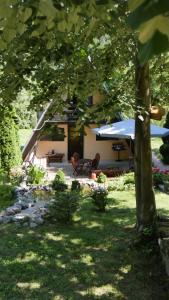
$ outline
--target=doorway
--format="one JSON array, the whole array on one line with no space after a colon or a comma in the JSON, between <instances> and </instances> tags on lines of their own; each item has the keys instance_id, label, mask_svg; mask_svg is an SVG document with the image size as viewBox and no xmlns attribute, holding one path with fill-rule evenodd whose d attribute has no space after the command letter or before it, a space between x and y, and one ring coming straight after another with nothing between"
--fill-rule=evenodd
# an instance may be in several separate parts
<instances>
[{"instance_id":1,"label":"doorway","mask_svg":"<svg viewBox=\"0 0 169 300\"><path fill-rule=\"evenodd\" d=\"M68 160L70 160L74 152L77 152L79 154L80 158L83 158L83 147L84 139L83 128L74 124L68 124Z\"/></svg>"}]
</instances>

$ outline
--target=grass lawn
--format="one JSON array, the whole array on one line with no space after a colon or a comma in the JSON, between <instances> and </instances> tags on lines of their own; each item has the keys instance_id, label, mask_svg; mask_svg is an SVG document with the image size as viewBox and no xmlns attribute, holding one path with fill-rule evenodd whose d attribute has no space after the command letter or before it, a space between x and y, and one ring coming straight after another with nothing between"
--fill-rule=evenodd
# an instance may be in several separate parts
<instances>
[{"instance_id":1,"label":"grass lawn","mask_svg":"<svg viewBox=\"0 0 169 300\"><path fill-rule=\"evenodd\" d=\"M158 253L152 255L152 247L148 247L136 248L130 247L130 240L134 237L135 209L134 193L131 191L113 192L110 194L109 205L106 213L99 213L94 210L89 199L82 200L81 207L76 216L74 224L70 225L44 225L32 230L28 228L18 228L13 225L0 225L0 300L21 300L25 299L34 300L78 300L82 299L86 300L99 299L104 300L108 299L115 300L169 300L168 290L169 285L161 264ZM164 213L169 215L169 200L167 195L160 193L156 193L157 206L160 213Z\"/></svg>"},{"instance_id":2,"label":"grass lawn","mask_svg":"<svg viewBox=\"0 0 169 300\"><path fill-rule=\"evenodd\" d=\"M19 132L19 136L20 146L23 147L26 143L31 135L32 131L32 129L20 129Z\"/></svg>"}]
</instances>

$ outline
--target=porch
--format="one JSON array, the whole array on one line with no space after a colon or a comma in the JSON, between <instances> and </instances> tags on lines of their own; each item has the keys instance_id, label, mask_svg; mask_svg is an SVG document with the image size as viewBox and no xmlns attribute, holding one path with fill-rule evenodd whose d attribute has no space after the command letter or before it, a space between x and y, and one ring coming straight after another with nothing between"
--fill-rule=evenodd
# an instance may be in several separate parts
<instances>
[{"instance_id":1,"label":"porch","mask_svg":"<svg viewBox=\"0 0 169 300\"><path fill-rule=\"evenodd\" d=\"M88 180L90 181L89 176L86 174L82 174L77 176L73 175L73 171L72 164L68 162L63 162L61 163L57 163L49 164L51 165L46 168L47 173L47 177L49 181L52 181L54 178L56 173L60 168L65 173L67 181L68 180L74 180L75 178L81 181L85 180L85 183L87 179ZM108 161L101 161L98 168L100 170L111 169L115 168L119 168L119 170L129 170L129 161L127 160L119 161L112 160Z\"/></svg>"}]
</instances>

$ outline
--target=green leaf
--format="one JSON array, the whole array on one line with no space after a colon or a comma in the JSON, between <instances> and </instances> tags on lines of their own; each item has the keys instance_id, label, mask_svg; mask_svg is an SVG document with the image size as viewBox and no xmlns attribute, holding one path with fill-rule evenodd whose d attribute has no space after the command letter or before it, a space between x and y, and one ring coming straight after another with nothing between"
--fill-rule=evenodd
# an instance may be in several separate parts
<instances>
[{"instance_id":1,"label":"green leaf","mask_svg":"<svg viewBox=\"0 0 169 300\"><path fill-rule=\"evenodd\" d=\"M47 16L48 18L53 19L56 15L56 10L53 4L53 1L51 0L40 0L39 9L39 15L43 16Z\"/></svg>"},{"instance_id":2,"label":"green leaf","mask_svg":"<svg viewBox=\"0 0 169 300\"><path fill-rule=\"evenodd\" d=\"M144 23L141 27L140 30L139 39L141 43L146 43L154 34L157 30L169 37L169 17L165 17L165 16L160 15L153 18L149 21Z\"/></svg>"},{"instance_id":3,"label":"green leaf","mask_svg":"<svg viewBox=\"0 0 169 300\"><path fill-rule=\"evenodd\" d=\"M144 0L129 0L128 3L130 11L132 11L136 9L138 7L144 2L146 1Z\"/></svg>"},{"instance_id":4,"label":"green leaf","mask_svg":"<svg viewBox=\"0 0 169 300\"><path fill-rule=\"evenodd\" d=\"M0 49L2 50L6 49L7 45L5 41L2 40L2 37L0 40Z\"/></svg>"},{"instance_id":5,"label":"green leaf","mask_svg":"<svg viewBox=\"0 0 169 300\"><path fill-rule=\"evenodd\" d=\"M147 61L153 57L153 55L157 55L168 50L169 48L169 41L166 35L163 34L158 31L156 31L154 35L148 42L144 44L140 44L139 49L139 58L142 63L146 62Z\"/></svg>"},{"instance_id":6,"label":"green leaf","mask_svg":"<svg viewBox=\"0 0 169 300\"><path fill-rule=\"evenodd\" d=\"M16 31L17 30L13 29L6 28L3 33L4 40L8 42L12 41L13 39L16 35Z\"/></svg>"},{"instance_id":7,"label":"green leaf","mask_svg":"<svg viewBox=\"0 0 169 300\"><path fill-rule=\"evenodd\" d=\"M32 13L32 9L30 8L26 8L22 13L20 19L21 22L24 23L31 17Z\"/></svg>"}]
</instances>

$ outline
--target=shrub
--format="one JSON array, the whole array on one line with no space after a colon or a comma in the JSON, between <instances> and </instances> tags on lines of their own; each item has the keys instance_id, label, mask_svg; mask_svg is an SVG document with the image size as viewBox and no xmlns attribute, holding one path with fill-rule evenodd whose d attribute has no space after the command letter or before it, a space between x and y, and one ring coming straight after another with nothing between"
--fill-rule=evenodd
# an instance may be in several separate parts
<instances>
[{"instance_id":1,"label":"shrub","mask_svg":"<svg viewBox=\"0 0 169 300\"><path fill-rule=\"evenodd\" d=\"M163 184L163 181L164 177L162 173L160 172L156 173L153 173L153 184L156 186L160 185L158 184Z\"/></svg>"},{"instance_id":2,"label":"shrub","mask_svg":"<svg viewBox=\"0 0 169 300\"><path fill-rule=\"evenodd\" d=\"M4 208L12 204L13 203L14 195L14 188L12 186L8 185L0 185L0 208Z\"/></svg>"},{"instance_id":3,"label":"shrub","mask_svg":"<svg viewBox=\"0 0 169 300\"><path fill-rule=\"evenodd\" d=\"M169 143L168 143L161 145L159 149L160 152L163 158L162 157L162 161L166 164L169 164Z\"/></svg>"},{"instance_id":4,"label":"shrub","mask_svg":"<svg viewBox=\"0 0 169 300\"><path fill-rule=\"evenodd\" d=\"M10 170L9 175L9 179L12 184L15 185L19 185L21 182L23 178L24 174L24 172L21 167L15 167L11 169Z\"/></svg>"},{"instance_id":5,"label":"shrub","mask_svg":"<svg viewBox=\"0 0 169 300\"><path fill-rule=\"evenodd\" d=\"M65 183L61 182L54 181L56 182L53 182L52 187L55 191L61 192L65 191L68 187L69 186Z\"/></svg>"},{"instance_id":6,"label":"shrub","mask_svg":"<svg viewBox=\"0 0 169 300\"><path fill-rule=\"evenodd\" d=\"M113 181L110 182L108 188L109 191L115 191L115 190L117 191L132 190L134 189L135 185L134 173L128 173L118 177L117 178L113 178Z\"/></svg>"},{"instance_id":7,"label":"shrub","mask_svg":"<svg viewBox=\"0 0 169 300\"><path fill-rule=\"evenodd\" d=\"M33 166L29 167L27 172L28 178L28 182L32 184L41 184L43 182L45 175L45 171L41 168L37 166Z\"/></svg>"},{"instance_id":8,"label":"shrub","mask_svg":"<svg viewBox=\"0 0 169 300\"><path fill-rule=\"evenodd\" d=\"M74 191L80 191L81 190L81 186L79 181L78 180L74 180L73 182L72 180L71 190Z\"/></svg>"},{"instance_id":9,"label":"shrub","mask_svg":"<svg viewBox=\"0 0 169 300\"><path fill-rule=\"evenodd\" d=\"M100 212L105 212L105 210L107 203L108 199L107 201L108 190L106 188L100 187L96 187L98 188L93 188L92 197L93 203L97 208Z\"/></svg>"},{"instance_id":10,"label":"shrub","mask_svg":"<svg viewBox=\"0 0 169 300\"><path fill-rule=\"evenodd\" d=\"M129 174L125 174L123 178L124 178L124 184L135 184L135 182L134 173L127 173Z\"/></svg>"},{"instance_id":11,"label":"shrub","mask_svg":"<svg viewBox=\"0 0 169 300\"><path fill-rule=\"evenodd\" d=\"M6 183L7 183L9 178L8 177L8 173L2 169L0 169L0 185L2 185Z\"/></svg>"},{"instance_id":12,"label":"shrub","mask_svg":"<svg viewBox=\"0 0 169 300\"><path fill-rule=\"evenodd\" d=\"M98 177L97 180L98 183L106 183L107 179L107 176L101 172Z\"/></svg>"},{"instance_id":13,"label":"shrub","mask_svg":"<svg viewBox=\"0 0 169 300\"><path fill-rule=\"evenodd\" d=\"M66 192L58 193L57 193L55 197L55 201L50 205L49 210L49 215L48 217L54 221L57 221L63 223L68 223L72 221L74 213L77 211L79 204L78 206L79 198L79 194L76 192L64 191Z\"/></svg>"},{"instance_id":14,"label":"shrub","mask_svg":"<svg viewBox=\"0 0 169 300\"><path fill-rule=\"evenodd\" d=\"M162 184L165 182L169 182L169 171L167 170L160 171L160 169L158 168L153 168L152 172L153 174L153 182L155 186L159 186L157 185Z\"/></svg>"},{"instance_id":15,"label":"shrub","mask_svg":"<svg viewBox=\"0 0 169 300\"><path fill-rule=\"evenodd\" d=\"M8 172L12 167L19 166L21 163L21 153L19 145L18 129L17 120L15 112L15 109L10 105L6 106L8 107L0 106L0 116L1 114L0 123L0 149L1 147L0 156L1 164L2 168Z\"/></svg>"},{"instance_id":16,"label":"shrub","mask_svg":"<svg viewBox=\"0 0 169 300\"><path fill-rule=\"evenodd\" d=\"M62 170L58 170L55 176L55 178L52 184L52 188L56 191L65 191L67 188L68 187L66 183L65 176L64 172Z\"/></svg>"}]
</instances>

